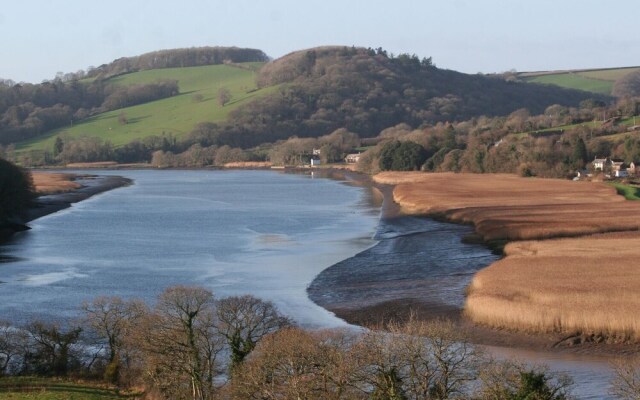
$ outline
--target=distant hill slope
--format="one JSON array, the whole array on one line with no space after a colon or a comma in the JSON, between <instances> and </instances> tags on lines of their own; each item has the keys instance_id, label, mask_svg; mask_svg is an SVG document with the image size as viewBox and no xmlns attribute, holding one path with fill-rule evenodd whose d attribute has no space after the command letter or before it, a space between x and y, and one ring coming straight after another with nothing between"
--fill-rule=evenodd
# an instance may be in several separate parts
<instances>
[{"instance_id":1,"label":"distant hill slope","mask_svg":"<svg viewBox=\"0 0 640 400\"><path fill-rule=\"evenodd\" d=\"M606 100L605 96L551 86L506 81L502 78L479 75L472 75L436 68L429 60L404 54L393 58L383 50L341 47L322 47L295 52L265 65L257 76L260 87L282 84L284 88L272 96L263 97L240 108L230 115L229 124L221 137L232 145L245 147L286 138L294 135L312 137L323 135L343 127L364 137L376 136L383 129L401 123L406 123L413 127L447 121L459 121L483 115L491 116L504 115L525 107L533 114L542 113L547 106L554 104L577 106L581 101L593 97Z\"/></svg>"},{"instance_id":2,"label":"distant hill slope","mask_svg":"<svg viewBox=\"0 0 640 400\"><path fill-rule=\"evenodd\" d=\"M265 62L270 59L262 50L233 47L195 47L193 48L174 49L155 51L132 57L123 57L88 71L88 77L106 79L114 76L147 70L170 68L179 68L232 63Z\"/></svg>"},{"instance_id":3,"label":"distant hill slope","mask_svg":"<svg viewBox=\"0 0 640 400\"><path fill-rule=\"evenodd\" d=\"M555 71L527 72L518 73L517 76L521 79L527 82L555 85L561 87L580 90L607 95L611 95L615 81L632 72L640 71L640 67L624 67L622 68L579 70Z\"/></svg>"},{"instance_id":4,"label":"distant hill slope","mask_svg":"<svg viewBox=\"0 0 640 400\"><path fill-rule=\"evenodd\" d=\"M31 140L17 144L17 149L21 151L36 150L51 150L57 136L66 137L93 136L108 140L117 146L152 135L171 134L177 137L189 132L200 122L206 121L215 122L225 121L229 113L252 99L272 93L273 88L257 89L255 81L256 71L263 63L242 63L244 64L220 65L150 70L117 76L106 81L107 83L125 86L150 83L160 80L177 80L180 91L179 95L147 103L103 113L87 119L68 127L55 130ZM218 105L217 94L220 88L229 89L231 96L230 102L224 106ZM124 115L128 123L121 123L119 119L120 115Z\"/></svg>"},{"instance_id":5,"label":"distant hill slope","mask_svg":"<svg viewBox=\"0 0 640 400\"><path fill-rule=\"evenodd\" d=\"M115 61L93 81L113 86L131 86L163 80L178 81L179 95L100 114L19 144L18 150L51 150L57 136L79 137L84 135L97 136L119 146L147 136L169 133L179 137L189 132L200 122L216 122L217 126L209 127L194 139L204 146L223 145L246 148L291 137L320 137L343 127L363 137L373 137L386 128L405 122L413 127L447 121L460 121L484 115L491 116L507 115L516 110L526 108L533 114L540 114L551 104L574 106L589 98L608 100L606 96L552 86L507 81L501 77L465 74L435 67L429 59L419 59L414 55L389 56L386 51L351 47L320 47L295 52L266 64L258 63L229 64L180 68L164 68L174 61L148 55ZM223 87L229 89L232 96L231 102L223 107L216 103L216 93ZM123 74L118 71L144 67L152 64L159 68ZM184 63L192 59L187 48L179 60ZM110 79L101 79L108 74L114 74ZM205 62L197 56L194 62Z\"/></svg>"}]
</instances>

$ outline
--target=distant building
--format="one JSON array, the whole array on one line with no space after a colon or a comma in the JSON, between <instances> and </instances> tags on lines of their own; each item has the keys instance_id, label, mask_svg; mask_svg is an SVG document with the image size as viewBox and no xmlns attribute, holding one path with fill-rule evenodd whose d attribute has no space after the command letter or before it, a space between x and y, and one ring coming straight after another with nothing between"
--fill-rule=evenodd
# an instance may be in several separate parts
<instances>
[{"instance_id":1,"label":"distant building","mask_svg":"<svg viewBox=\"0 0 640 400\"><path fill-rule=\"evenodd\" d=\"M624 161L620 160L611 160L610 163L612 172L613 171L617 171L626 170L626 165L625 167Z\"/></svg>"},{"instance_id":2,"label":"distant building","mask_svg":"<svg viewBox=\"0 0 640 400\"><path fill-rule=\"evenodd\" d=\"M313 166L317 166L321 164L321 160L320 159L312 158L310 160L310 165Z\"/></svg>"},{"instance_id":3,"label":"distant building","mask_svg":"<svg viewBox=\"0 0 640 400\"><path fill-rule=\"evenodd\" d=\"M321 154L321 149L314 149L316 148L312 149L312 155L315 156L320 156Z\"/></svg>"},{"instance_id":4,"label":"distant building","mask_svg":"<svg viewBox=\"0 0 640 400\"><path fill-rule=\"evenodd\" d=\"M353 154L348 154L345 159L345 162L348 163L356 163L359 161L361 154L359 153L351 153Z\"/></svg>"},{"instance_id":5,"label":"distant building","mask_svg":"<svg viewBox=\"0 0 640 400\"><path fill-rule=\"evenodd\" d=\"M628 172L626 169L622 169L620 170L616 170L614 174L614 176L618 178L626 177L628 176Z\"/></svg>"},{"instance_id":6,"label":"distant building","mask_svg":"<svg viewBox=\"0 0 640 400\"><path fill-rule=\"evenodd\" d=\"M609 163L609 159L607 158L598 158L596 157L592 163L594 170L597 170L604 171L606 167Z\"/></svg>"},{"instance_id":7,"label":"distant building","mask_svg":"<svg viewBox=\"0 0 640 400\"><path fill-rule=\"evenodd\" d=\"M635 175L638 171L639 162L632 161L629 165L627 169L627 170L630 175Z\"/></svg>"}]
</instances>

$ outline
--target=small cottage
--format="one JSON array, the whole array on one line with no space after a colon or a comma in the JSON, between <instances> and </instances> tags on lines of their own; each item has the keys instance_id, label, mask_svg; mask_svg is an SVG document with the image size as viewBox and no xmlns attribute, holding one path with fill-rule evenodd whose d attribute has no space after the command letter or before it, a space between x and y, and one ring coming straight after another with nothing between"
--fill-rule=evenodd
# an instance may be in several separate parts
<instances>
[{"instance_id":1,"label":"small cottage","mask_svg":"<svg viewBox=\"0 0 640 400\"><path fill-rule=\"evenodd\" d=\"M626 170L626 165L625 165L623 160L613 160L613 158L610 162L612 172L613 171L617 171Z\"/></svg>"},{"instance_id":2,"label":"small cottage","mask_svg":"<svg viewBox=\"0 0 640 400\"><path fill-rule=\"evenodd\" d=\"M604 171L609 162L609 158L598 158L596 157L592 163L594 170L597 170Z\"/></svg>"},{"instance_id":3,"label":"small cottage","mask_svg":"<svg viewBox=\"0 0 640 400\"><path fill-rule=\"evenodd\" d=\"M348 154L345 159L346 164L347 163L352 163L350 164L356 163L359 161L360 157L360 153L351 153L353 154Z\"/></svg>"}]
</instances>

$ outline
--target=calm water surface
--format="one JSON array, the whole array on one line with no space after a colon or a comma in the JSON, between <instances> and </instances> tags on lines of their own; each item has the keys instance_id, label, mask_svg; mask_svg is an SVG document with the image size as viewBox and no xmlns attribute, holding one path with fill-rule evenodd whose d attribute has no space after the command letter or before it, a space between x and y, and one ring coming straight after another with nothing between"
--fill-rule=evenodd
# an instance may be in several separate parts
<instances>
[{"instance_id":1,"label":"calm water surface","mask_svg":"<svg viewBox=\"0 0 640 400\"><path fill-rule=\"evenodd\" d=\"M218 297L247 293L273 301L282 311L306 327L339 327L347 324L308 299L305 289L321 271L374 245L372 238L377 228L379 209L371 207L367 190L329 179L315 179L309 175L284 174L267 171L119 171L115 174L135 179L134 185L105 193L77 204L69 209L34 221L31 229L0 249L0 319L22 323L34 318L58 320L77 317L80 302L102 295L142 298L150 302L166 287L177 284L199 285L209 288ZM611 373L607 360L582 356L547 354L491 347L490 352L498 357L515 357L528 362L547 363L553 370L569 372L576 381L578 398L605 399ZM456 269L447 272L445 267L439 281L452 283L455 293L446 287L434 294L457 305L460 301L461 282L466 282L473 271L462 274ZM470 250L456 240L447 242L452 252L463 254ZM428 220L417 221L417 232L428 231L438 224ZM426 240L424 254L440 251L437 240ZM417 261L412 273L422 274ZM446 224L446 230L463 229ZM491 260L490 253L479 255Z\"/></svg>"},{"instance_id":2,"label":"calm water surface","mask_svg":"<svg viewBox=\"0 0 640 400\"><path fill-rule=\"evenodd\" d=\"M0 264L0 319L23 322L32 318L55 319L76 317L81 301L103 295L142 298L151 302L165 287L177 284L202 285L212 290L217 297L248 293L273 301L284 312L303 325L312 327L341 326L346 324L309 300L305 294L306 285L323 269L372 245L378 214L365 200L365 190L330 179L314 179L309 175L284 174L265 171L160 171L146 170L116 172L135 180L135 185L108 192L75 205L69 209L34 221L32 229L1 250L4 257L14 261Z\"/></svg>"}]
</instances>

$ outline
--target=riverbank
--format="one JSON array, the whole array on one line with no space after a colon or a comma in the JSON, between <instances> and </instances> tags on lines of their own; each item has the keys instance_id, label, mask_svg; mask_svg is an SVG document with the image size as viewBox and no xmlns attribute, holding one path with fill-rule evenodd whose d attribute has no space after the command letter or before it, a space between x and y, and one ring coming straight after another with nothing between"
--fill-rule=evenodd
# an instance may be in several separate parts
<instances>
[{"instance_id":1,"label":"riverbank","mask_svg":"<svg viewBox=\"0 0 640 400\"><path fill-rule=\"evenodd\" d=\"M121 187L130 185L133 180L118 176L75 174L63 174L68 176L69 190L52 193L41 190L37 185L38 179L34 178L36 185L36 191L42 194L36 200L36 204L28 213L27 222L31 221L67 208L73 204L87 199L95 195Z\"/></svg>"},{"instance_id":2,"label":"riverbank","mask_svg":"<svg viewBox=\"0 0 640 400\"><path fill-rule=\"evenodd\" d=\"M28 211L23 224L15 224L1 230L0 235L0 244L10 240L14 234L30 229L26 223L69 207L74 203L82 201L101 193L131 184L132 180L118 176L110 176L34 171L32 175L37 196L33 207Z\"/></svg>"},{"instance_id":3,"label":"riverbank","mask_svg":"<svg viewBox=\"0 0 640 400\"><path fill-rule=\"evenodd\" d=\"M485 246L487 241L514 240L508 233L557 237L568 234L573 228L562 223L565 215L556 211L573 207L574 211L588 213L589 204L613 204L612 210L601 217L601 223L580 225L588 231L607 231L606 219L612 222L613 215L630 204L606 187L566 186L560 192L553 185L573 184L562 181L542 182L551 186L542 190L539 182L533 181L532 191L539 193L537 200L545 199L547 211L534 228L508 222L511 218L522 219L528 212L533 224L536 209L545 207L536 203L536 198L525 194L512 184L521 178L508 176L490 196L492 176L480 178L473 176L471 186L483 185L484 194L462 189L452 196L446 195L456 188L456 180L450 180L448 189L444 182L433 184L439 189L435 195L427 198L438 200L427 206L419 201L427 196L424 190L417 196L406 196L406 189L417 190L413 183L417 177L406 174L402 178L376 177L373 184L385 197L381 221L376 239L380 241L377 245L322 272L310 286L308 292L312 300L353 324L372 325L391 319L405 319L411 311L426 319L448 318L457 322L461 329L467 330L476 344L546 351L609 355L633 354L640 350L635 341L608 339L592 331L569 329L519 329L508 324L494 325L481 323L466 316L464 294L475 279L476 272L504 263ZM558 285L568 280L575 282L573 288L590 288L579 272L571 270ZM497 272L502 278L495 296L510 290L510 271L506 267ZM482 215L482 211L489 213L496 221L483 221L459 218L460 215ZM555 219L563 231L543 230L545 222ZM459 223L454 225L428 219L426 214ZM508 193L501 185L511 186L516 193L509 204ZM499 197L502 214L496 212L495 197ZM562 258L550 266L562 269ZM632 227L635 221L631 218L623 228ZM554 276L545 276L547 282L557 282ZM474 235L482 239L475 241L464 240ZM510 214L505 208L510 206L518 211ZM573 199L573 206L567 206L567 199ZM450 291L457 291L457 299L451 295ZM468 268L460 267L459 263L467 264ZM587 253L583 254L588 259L593 253ZM427 174L417 174L421 180ZM529 283L537 281L529 277ZM549 289L557 292L557 286ZM578 192L567 192L567 188ZM594 196L585 197L586 192ZM482 206L471 207L483 202Z\"/></svg>"}]
</instances>

